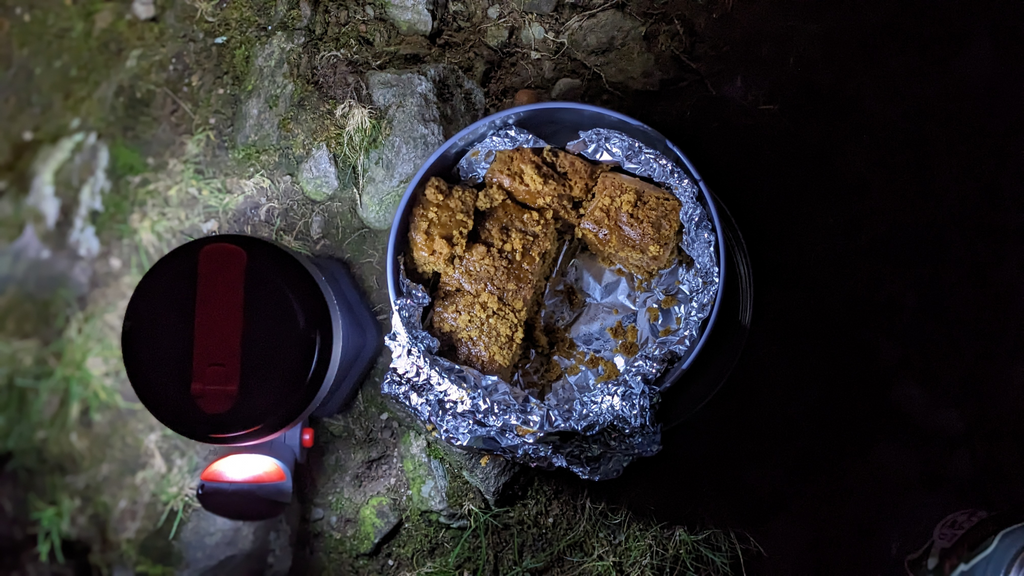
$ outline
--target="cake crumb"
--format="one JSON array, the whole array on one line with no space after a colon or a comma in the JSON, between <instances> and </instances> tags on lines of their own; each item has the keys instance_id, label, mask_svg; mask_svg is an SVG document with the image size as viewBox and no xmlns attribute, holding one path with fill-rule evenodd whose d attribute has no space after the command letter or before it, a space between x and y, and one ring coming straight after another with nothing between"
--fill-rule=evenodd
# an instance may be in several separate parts
<instances>
[{"instance_id":1,"label":"cake crumb","mask_svg":"<svg viewBox=\"0 0 1024 576\"><path fill-rule=\"evenodd\" d=\"M660 309L657 307L648 307L647 312L648 318L651 323L657 323L660 318Z\"/></svg>"},{"instance_id":2,"label":"cake crumb","mask_svg":"<svg viewBox=\"0 0 1024 576\"><path fill-rule=\"evenodd\" d=\"M600 383L612 380L616 378L621 374L614 362L599 357L600 365L602 369L602 374L594 380L595 382Z\"/></svg>"},{"instance_id":3,"label":"cake crumb","mask_svg":"<svg viewBox=\"0 0 1024 576\"><path fill-rule=\"evenodd\" d=\"M616 324L611 327L607 328L606 331L610 337L616 340L624 340L626 337L626 330L620 319Z\"/></svg>"}]
</instances>

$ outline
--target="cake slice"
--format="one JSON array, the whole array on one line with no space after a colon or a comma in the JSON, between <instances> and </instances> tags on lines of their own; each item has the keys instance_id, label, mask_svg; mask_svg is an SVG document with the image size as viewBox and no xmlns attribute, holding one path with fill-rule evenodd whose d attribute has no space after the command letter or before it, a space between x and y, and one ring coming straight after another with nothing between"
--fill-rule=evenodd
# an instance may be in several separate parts
<instances>
[{"instance_id":1,"label":"cake slice","mask_svg":"<svg viewBox=\"0 0 1024 576\"><path fill-rule=\"evenodd\" d=\"M680 201L670 192L636 178L613 172L607 172L601 175L595 188L594 197L586 207L578 228L589 249L600 257L608 265L618 265L640 277L649 277L668 266L674 261L677 246L681 238Z\"/></svg>"},{"instance_id":2,"label":"cake slice","mask_svg":"<svg viewBox=\"0 0 1024 576\"><path fill-rule=\"evenodd\" d=\"M544 150L543 157L550 166L554 167L557 172L564 176L568 184L568 191L574 202L574 207L578 208L592 197L594 188L601 174L611 167L604 164L596 164L570 153L549 147Z\"/></svg>"},{"instance_id":3,"label":"cake slice","mask_svg":"<svg viewBox=\"0 0 1024 576\"><path fill-rule=\"evenodd\" d=\"M574 209L568 181L564 177L546 164L542 155L537 149L525 148L497 151L496 156L485 175L485 181L488 185L497 186L505 190L517 201L534 209L550 209L559 218L575 223L579 219Z\"/></svg>"},{"instance_id":4,"label":"cake slice","mask_svg":"<svg viewBox=\"0 0 1024 576\"><path fill-rule=\"evenodd\" d=\"M441 289L456 288L475 294L486 292L497 297L512 308L525 319L529 314L538 295L543 292L554 259L557 242L554 221L549 217L507 201L487 212L478 229L481 242L468 244L464 254L456 259L450 272L441 276Z\"/></svg>"},{"instance_id":5,"label":"cake slice","mask_svg":"<svg viewBox=\"0 0 1024 576\"><path fill-rule=\"evenodd\" d=\"M450 270L454 258L464 252L468 235L473 226L474 211L477 198L477 190L463 186L450 186L440 178L434 177L428 181L424 194L419 198L411 216L409 234L410 251L416 268L421 274L429 275L435 272L445 273Z\"/></svg>"},{"instance_id":6,"label":"cake slice","mask_svg":"<svg viewBox=\"0 0 1024 576\"><path fill-rule=\"evenodd\" d=\"M438 338L444 350L452 354L456 362L508 380L511 374L511 368L520 355L523 341L524 322L513 308L503 303L496 297L485 292L479 295L458 289L439 291L435 302L432 320L433 332Z\"/></svg>"}]
</instances>

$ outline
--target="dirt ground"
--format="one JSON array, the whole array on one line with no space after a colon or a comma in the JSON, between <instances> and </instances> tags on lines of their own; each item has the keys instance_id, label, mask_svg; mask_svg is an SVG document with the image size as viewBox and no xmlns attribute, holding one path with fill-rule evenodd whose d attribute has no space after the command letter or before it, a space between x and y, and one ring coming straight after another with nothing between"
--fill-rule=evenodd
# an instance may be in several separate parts
<instances>
[{"instance_id":1,"label":"dirt ground","mask_svg":"<svg viewBox=\"0 0 1024 576\"><path fill-rule=\"evenodd\" d=\"M110 147L112 188L104 213L93 215L103 251L89 261L88 292L73 307L109 321L102 338L116 343L117 317L141 271L174 245L209 232L240 231L273 238L301 251L347 259L385 326L389 317L383 270L386 232L363 226L353 194L313 202L296 185L298 166L313 144L325 140L341 158L338 107L349 101L373 108L364 77L368 71L451 63L482 88L487 113L506 108L523 88L546 100L561 79L579 80L567 98L614 108L652 125L684 150L736 218L752 255L756 290L754 332L729 383L707 408L665 436L663 453L634 465L618 480L589 484L559 473L529 476L512 502L491 508L434 447L410 460L410 423L397 423L376 388L387 360L381 360L352 411L318 427L319 445L303 487L292 573L598 573L661 573L682 557L708 558L681 546L644 569L632 570L654 548L717 529L743 536L744 558L727 557L724 570L754 574L900 574L904 557L924 543L937 520L962 507L1002 510L1020 507L1020 406L1021 246L1024 131L1021 6L1005 2L957 3L585 0L557 2L547 15L525 11L520 1L447 0L429 36L401 35L379 1L158 0L154 20L132 18L127 0L1 0L0 22L0 247L20 235L26 216L18 208L43 147L77 130L96 131ZM3 455L0 573L90 573L90 563L158 574L174 561L166 539L178 510L189 511L187 482L164 487L142 472L157 464L187 480L195 449L158 436L159 427L143 416L124 417L141 440L124 454L150 454L144 462L123 463L140 495L120 509L138 511L89 524L110 507L98 486L112 474L82 474L69 499L23 507L27 486ZM273 123L277 142L239 145L238 108L253 90L253 61L281 29L302 31L301 47L280 61L293 88L287 113ZM420 463L447 462L450 485L442 492L457 510L438 512L412 495L425 494ZM386 505L402 524L369 554L354 549L367 509L381 519ZM40 525L62 514L64 539L65 565L39 562ZM71 356L54 347L72 332L42 338L4 332L8 342L49 344L42 364ZM133 394L115 367L102 371L103 380L130 403ZM60 444L58 455L74 448L93 467L95 452ZM100 402L90 418L123 412ZM692 573L714 573L716 566L685 566ZM131 541L131 559L117 556ZM43 467L54 479L67 471Z\"/></svg>"}]
</instances>

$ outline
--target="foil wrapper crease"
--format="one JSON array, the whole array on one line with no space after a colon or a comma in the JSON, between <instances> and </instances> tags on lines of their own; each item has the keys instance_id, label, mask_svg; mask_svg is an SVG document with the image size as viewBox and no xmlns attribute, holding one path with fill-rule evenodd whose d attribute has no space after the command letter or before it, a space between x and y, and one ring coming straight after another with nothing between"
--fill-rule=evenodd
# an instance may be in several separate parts
<instances>
[{"instance_id":1,"label":"foil wrapper crease","mask_svg":"<svg viewBox=\"0 0 1024 576\"><path fill-rule=\"evenodd\" d=\"M546 469L567 468L586 480L614 479L635 458L655 454L660 448L660 428L653 415L659 398L658 377L670 366L684 358L699 339L703 320L711 313L720 285L713 227L699 199L700 191L689 172L662 154L615 130L596 129L580 133L565 149L592 160L616 165L626 172L653 180L673 192L681 200L682 250L688 256L644 283L601 265L596 256L573 243L565 245L541 303L541 319L545 329L565 331L581 352L605 359L604 365L591 370L568 358L555 358L565 371L543 399L525 390L538 367L529 364L508 383L437 355L439 342L423 328L423 317L432 300L425 288L402 276L393 311L392 331L385 340L392 352L392 362L381 389L435 429L440 438L456 446L505 456L515 461ZM497 150L546 146L543 141L513 125L497 130L472 148L459 163L453 179L472 184L480 183ZM619 323L636 326L638 353L626 356L608 329ZM612 361L620 374L613 378L600 378L609 365Z\"/></svg>"}]
</instances>

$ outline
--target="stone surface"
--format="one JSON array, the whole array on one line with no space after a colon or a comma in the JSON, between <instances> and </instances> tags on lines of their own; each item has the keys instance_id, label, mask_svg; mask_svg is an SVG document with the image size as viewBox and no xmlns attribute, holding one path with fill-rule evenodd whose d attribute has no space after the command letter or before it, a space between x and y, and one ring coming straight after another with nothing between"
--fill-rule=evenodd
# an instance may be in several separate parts
<instances>
[{"instance_id":1,"label":"stone surface","mask_svg":"<svg viewBox=\"0 0 1024 576\"><path fill-rule=\"evenodd\" d=\"M294 89L289 61L304 42L304 36L298 32L283 32L274 35L264 44L256 48L242 94L242 101L235 118L235 139L238 146L251 146L264 147L277 144L280 139L280 122L290 108Z\"/></svg>"},{"instance_id":2,"label":"stone surface","mask_svg":"<svg viewBox=\"0 0 1024 576\"><path fill-rule=\"evenodd\" d=\"M361 554L372 554L380 545L399 525L401 518L393 509L389 500L385 497L374 497L360 508L358 519L358 527L354 542L357 552Z\"/></svg>"},{"instance_id":3,"label":"stone surface","mask_svg":"<svg viewBox=\"0 0 1024 576\"><path fill-rule=\"evenodd\" d=\"M486 44L494 48L502 48L507 45L510 32L510 28L508 26L500 25L495 25L487 28L485 32L484 40Z\"/></svg>"},{"instance_id":4,"label":"stone surface","mask_svg":"<svg viewBox=\"0 0 1024 576\"><path fill-rule=\"evenodd\" d=\"M324 201L336 193L340 188L336 165L333 156L325 144L321 143L315 147L310 155L300 166L298 180L304 194L315 201Z\"/></svg>"},{"instance_id":5,"label":"stone surface","mask_svg":"<svg viewBox=\"0 0 1024 576\"><path fill-rule=\"evenodd\" d=\"M654 57L645 49L646 45L643 39L645 27L641 21L618 10L608 10L594 15L582 23L577 29L570 33L568 41L569 47L579 59L600 71L608 82L622 83L638 89L657 89L659 80L655 65Z\"/></svg>"},{"instance_id":6,"label":"stone surface","mask_svg":"<svg viewBox=\"0 0 1024 576\"><path fill-rule=\"evenodd\" d=\"M525 26L520 33L520 40L526 45L531 46L545 38L546 30L539 24L533 23Z\"/></svg>"},{"instance_id":7,"label":"stone surface","mask_svg":"<svg viewBox=\"0 0 1024 576\"><path fill-rule=\"evenodd\" d=\"M77 295L83 294L88 287L92 272L92 262L102 249L92 221L94 215L103 210L103 198L112 187L108 175L110 156L108 147L93 133L78 132L40 149L31 165L29 189L24 197L11 196L20 206L25 222L20 235L11 243L0 247L0 293L13 285L37 295L43 295L66 289Z\"/></svg>"},{"instance_id":8,"label":"stone surface","mask_svg":"<svg viewBox=\"0 0 1024 576\"><path fill-rule=\"evenodd\" d=\"M285 576L291 570L292 552L297 532L298 507L292 506L285 514L277 518L258 522L244 522L228 520L201 509L194 510L181 526L175 545L182 558L182 563L177 572L181 576L210 576L228 574L258 574L268 576Z\"/></svg>"},{"instance_id":9,"label":"stone surface","mask_svg":"<svg viewBox=\"0 0 1024 576\"><path fill-rule=\"evenodd\" d=\"M411 505L421 510L443 513L450 511L447 497L448 475L443 463L429 455L427 440L420 434L411 431L403 435L400 445L400 456L404 473L409 484Z\"/></svg>"},{"instance_id":10,"label":"stone surface","mask_svg":"<svg viewBox=\"0 0 1024 576\"><path fill-rule=\"evenodd\" d=\"M583 81L572 78L561 78L554 86L551 91L550 95L553 100L574 100L578 98L582 95L583 87Z\"/></svg>"},{"instance_id":11,"label":"stone surface","mask_svg":"<svg viewBox=\"0 0 1024 576\"><path fill-rule=\"evenodd\" d=\"M398 29L403 35L428 35L432 32L434 23L431 13L434 8L434 0L384 0L385 15Z\"/></svg>"},{"instance_id":12,"label":"stone surface","mask_svg":"<svg viewBox=\"0 0 1024 576\"><path fill-rule=\"evenodd\" d=\"M502 457L467 451L442 442L436 444L472 486L478 489L491 506L499 505L510 492L515 480L523 467Z\"/></svg>"},{"instance_id":13,"label":"stone surface","mask_svg":"<svg viewBox=\"0 0 1024 576\"><path fill-rule=\"evenodd\" d=\"M501 14L501 6L498 4L494 4L489 7L486 12L487 17L493 20L498 18Z\"/></svg>"},{"instance_id":14,"label":"stone surface","mask_svg":"<svg viewBox=\"0 0 1024 576\"><path fill-rule=\"evenodd\" d=\"M527 12L542 14L550 14L556 9L558 0L526 0L523 4L523 10Z\"/></svg>"},{"instance_id":15,"label":"stone surface","mask_svg":"<svg viewBox=\"0 0 1024 576\"><path fill-rule=\"evenodd\" d=\"M361 219L372 229L385 229L390 227L400 199L410 181L422 164L448 138L467 125L480 118L484 110L484 98L482 89L455 67L448 65L430 65L416 70L373 72L367 74L366 83L375 106L382 110L388 135L380 146L368 154L358 210Z\"/></svg>"},{"instance_id":16,"label":"stone surface","mask_svg":"<svg viewBox=\"0 0 1024 576\"><path fill-rule=\"evenodd\" d=\"M140 20L149 20L156 17L156 8L153 0L133 0L131 7L131 12L133 16Z\"/></svg>"}]
</instances>

